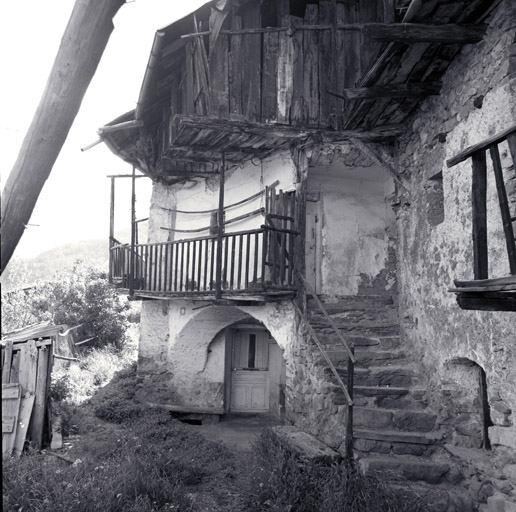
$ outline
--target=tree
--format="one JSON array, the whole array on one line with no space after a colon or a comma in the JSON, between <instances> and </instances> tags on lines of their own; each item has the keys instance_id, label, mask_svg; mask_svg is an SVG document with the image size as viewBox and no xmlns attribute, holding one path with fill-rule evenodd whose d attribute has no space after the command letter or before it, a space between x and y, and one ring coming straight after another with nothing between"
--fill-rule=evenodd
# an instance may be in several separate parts
<instances>
[{"instance_id":1,"label":"tree","mask_svg":"<svg viewBox=\"0 0 516 512\"><path fill-rule=\"evenodd\" d=\"M122 299L108 283L106 272L92 267L86 267L78 260L70 273L50 282L38 285L32 288L7 294L3 297L2 332L6 333L15 329L35 322L50 321L55 324L65 324L70 327L81 326L77 331L78 341L94 337L86 346L90 348L112 345L119 350L124 344L127 325L128 302Z\"/></svg>"}]
</instances>

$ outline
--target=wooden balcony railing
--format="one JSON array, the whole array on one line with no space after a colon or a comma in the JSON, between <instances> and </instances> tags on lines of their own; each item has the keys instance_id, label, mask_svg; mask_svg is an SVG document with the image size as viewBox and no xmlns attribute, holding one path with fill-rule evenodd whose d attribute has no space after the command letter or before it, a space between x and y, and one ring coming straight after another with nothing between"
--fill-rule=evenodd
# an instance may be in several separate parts
<instances>
[{"instance_id":1,"label":"wooden balcony railing","mask_svg":"<svg viewBox=\"0 0 516 512\"><path fill-rule=\"evenodd\" d=\"M151 294L176 296L181 295L212 295L219 289L226 293L252 293L279 290L294 290L294 238L297 233L292 230L263 226L259 229L224 234L221 238L222 248L220 261L217 260L219 237L215 235L192 239L158 243L138 244L134 246L134 253L131 259L131 245L121 244L112 246L111 270L112 282L133 292L143 292ZM217 287L217 276L220 276L220 288ZM220 265L220 272L216 271Z\"/></svg>"}]
</instances>

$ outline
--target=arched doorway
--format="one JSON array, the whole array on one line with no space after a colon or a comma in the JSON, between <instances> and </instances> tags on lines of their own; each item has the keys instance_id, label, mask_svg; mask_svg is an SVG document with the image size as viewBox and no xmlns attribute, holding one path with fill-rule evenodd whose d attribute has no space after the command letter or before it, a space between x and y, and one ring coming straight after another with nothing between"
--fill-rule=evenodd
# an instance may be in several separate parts
<instances>
[{"instance_id":1,"label":"arched doorway","mask_svg":"<svg viewBox=\"0 0 516 512\"><path fill-rule=\"evenodd\" d=\"M279 418L284 415L285 405L285 395L286 365L282 349L270 332L276 327L267 325L267 317L261 307L254 317L250 307L245 311L239 307L229 306L210 306L200 310L190 317L172 338L168 358L172 372L171 386L178 404L204 410L213 410L214 414L231 413L269 414ZM260 313L263 317L263 321L257 318Z\"/></svg>"}]
</instances>

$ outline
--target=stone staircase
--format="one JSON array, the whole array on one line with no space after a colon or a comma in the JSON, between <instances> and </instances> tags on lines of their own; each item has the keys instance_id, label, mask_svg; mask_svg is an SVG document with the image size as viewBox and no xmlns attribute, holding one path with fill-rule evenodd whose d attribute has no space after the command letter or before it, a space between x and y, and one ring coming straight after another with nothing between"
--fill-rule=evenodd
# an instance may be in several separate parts
<instances>
[{"instance_id":1,"label":"stone staircase","mask_svg":"<svg viewBox=\"0 0 516 512\"><path fill-rule=\"evenodd\" d=\"M463 477L440 444L444 434L439 428L437 417L427 406L425 387L420 376L417 362L412 359L407 347L401 343L396 307L391 296L368 295L370 296L319 297L328 313L346 339L354 344L356 360L354 379L354 453L365 473L387 473L400 479L400 485L408 485L422 495L434 510L441 512L473 511L474 507L468 497L456 487ZM337 337L312 298L308 296L307 303L308 319L341 377L346 383L347 373L347 354L340 344ZM328 378L334 385L332 399L337 406L346 404L344 393L336 384L330 368L324 367ZM319 364L327 365L322 357Z\"/></svg>"}]
</instances>

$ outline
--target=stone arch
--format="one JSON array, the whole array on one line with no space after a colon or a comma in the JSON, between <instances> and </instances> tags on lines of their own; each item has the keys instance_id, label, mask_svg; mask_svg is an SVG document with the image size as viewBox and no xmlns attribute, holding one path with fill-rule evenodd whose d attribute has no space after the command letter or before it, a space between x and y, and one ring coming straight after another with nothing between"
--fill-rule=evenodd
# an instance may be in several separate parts
<instances>
[{"instance_id":1,"label":"stone arch","mask_svg":"<svg viewBox=\"0 0 516 512\"><path fill-rule=\"evenodd\" d=\"M486 373L482 366L471 359L464 357L457 357L447 361L444 365L447 377L443 384L443 389L445 413L445 421L450 427L452 444L470 448L481 448L490 449L490 443L488 435L488 427L492 425L488 400Z\"/></svg>"},{"instance_id":2,"label":"stone arch","mask_svg":"<svg viewBox=\"0 0 516 512\"><path fill-rule=\"evenodd\" d=\"M267 331L279 349L275 352L277 357L281 357L283 366L285 366L284 351L274 336L274 332L281 332L280 328L274 324L274 315L267 314L266 308L227 306L208 306L196 312L181 326L177 326L177 331L172 340L169 352L169 362L173 377L173 388L183 403L206 407L227 408L228 399L227 386L230 376L227 371L228 361L227 347L231 341L230 328L243 324L250 326L254 325Z\"/></svg>"}]
</instances>

